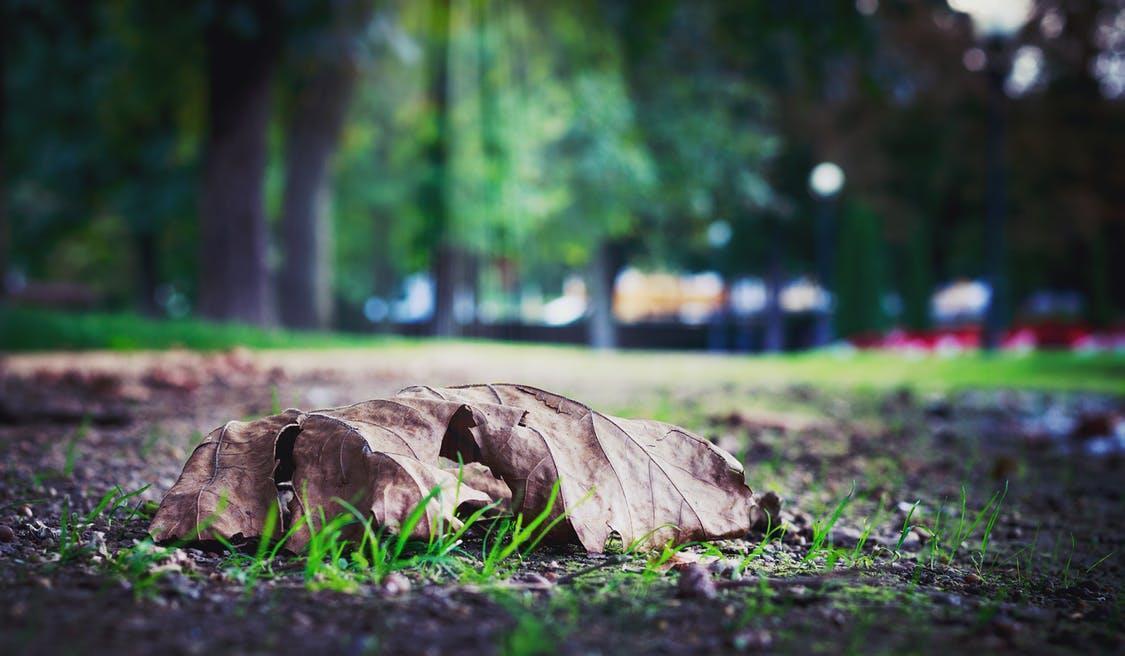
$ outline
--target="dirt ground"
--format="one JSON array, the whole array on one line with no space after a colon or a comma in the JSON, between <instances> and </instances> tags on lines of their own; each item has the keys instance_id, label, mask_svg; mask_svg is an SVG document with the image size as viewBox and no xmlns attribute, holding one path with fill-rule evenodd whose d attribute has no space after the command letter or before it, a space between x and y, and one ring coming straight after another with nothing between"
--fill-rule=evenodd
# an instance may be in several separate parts
<instances>
[{"instance_id":1,"label":"dirt ground","mask_svg":"<svg viewBox=\"0 0 1125 656\"><path fill-rule=\"evenodd\" d=\"M1093 394L966 390L951 392L825 388L710 376L707 360L677 361L675 375L655 376L659 361L638 372L587 355L588 361L484 358L464 351L418 349L391 357L377 351L288 353L47 354L12 357L3 362L0 403L0 653L190 653L591 654L780 652L944 653L950 650L1025 653L1121 653L1124 508L1125 399ZM696 546L671 554L586 555L573 548L540 548L504 578L471 584L439 568L419 568L340 592L308 582L298 559L282 554L271 575L250 586L230 555L189 546L138 572L125 558L145 536L148 512L174 482L189 451L207 431L227 420L263 415L278 407L316 408L384 396L406 385L525 381L572 396L608 412L673 421L707 437L743 460L754 492L778 494L785 531L767 540L760 527L743 539ZM115 485L127 492L149 486L118 509L81 521ZM462 545L469 563L479 546L479 534ZM826 530L840 500L845 500L838 523Z\"/></svg>"}]
</instances>

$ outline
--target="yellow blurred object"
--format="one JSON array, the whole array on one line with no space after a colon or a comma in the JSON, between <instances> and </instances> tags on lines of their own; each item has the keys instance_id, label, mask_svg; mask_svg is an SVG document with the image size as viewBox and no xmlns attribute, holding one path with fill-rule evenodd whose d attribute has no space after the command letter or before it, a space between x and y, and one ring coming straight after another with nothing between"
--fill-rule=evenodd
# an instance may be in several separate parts
<instances>
[{"instance_id":1,"label":"yellow blurred object","mask_svg":"<svg viewBox=\"0 0 1125 656\"><path fill-rule=\"evenodd\" d=\"M614 297L614 315L623 322L664 319L676 319L689 323L701 323L723 307L724 285L721 277L713 273L690 274L686 275L663 272L646 273L629 267L619 275L616 281Z\"/></svg>"}]
</instances>

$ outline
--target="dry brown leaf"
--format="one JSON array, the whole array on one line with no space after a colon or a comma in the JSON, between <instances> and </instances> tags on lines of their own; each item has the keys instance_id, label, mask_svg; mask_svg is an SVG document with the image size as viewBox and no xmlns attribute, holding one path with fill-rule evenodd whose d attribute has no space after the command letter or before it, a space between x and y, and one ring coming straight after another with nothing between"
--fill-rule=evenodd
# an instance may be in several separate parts
<instances>
[{"instance_id":1,"label":"dry brown leaf","mask_svg":"<svg viewBox=\"0 0 1125 656\"><path fill-rule=\"evenodd\" d=\"M410 387L394 397L308 413L293 411L247 424L232 421L217 438L214 432L189 460L179 481L163 502L151 529L157 539L188 537L224 489L232 505L211 528L217 535L254 537L279 485L291 483L295 494L289 505L292 523L310 514L313 526L346 510L335 499L344 499L371 516L377 524L395 530L432 489L439 486L442 493L428 502L425 519L412 531L415 537L427 537L435 527L455 526L459 506L480 507L490 502L510 503L512 511L534 516L550 508L552 517L561 519L550 537L579 543L592 552L601 552L615 533L626 546L644 548L693 540L742 536L748 531L752 498L737 460L700 437L667 423L611 417L567 398L527 386L503 384L446 388ZM300 550L310 538L306 527L293 537L288 547ZM449 459L467 463L458 468ZM205 445L225 441L226 447ZM549 501L556 485L557 500Z\"/></svg>"},{"instance_id":2,"label":"dry brown leaf","mask_svg":"<svg viewBox=\"0 0 1125 656\"><path fill-rule=\"evenodd\" d=\"M281 413L250 422L231 421L210 433L195 449L189 458L178 481L164 497L149 529L155 540L194 538L205 540L221 537L230 540L260 536L265 518L277 496L274 478L275 460L275 442L282 429L296 421L300 413L291 409Z\"/></svg>"},{"instance_id":3,"label":"dry brown leaf","mask_svg":"<svg viewBox=\"0 0 1125 656\"><path fill-rule=\"evenodd\" d=\"M458 463L446 458L440 458L440 468L455 476L459 476L467 486L485 493L492 501L499 502L499 509L510 509L512 493L507 483L495 476L489 467L480 462Z\"/></svg>"},{"instance_id":4,"label":"dry brown leaf","mask_svg":"<svg viewBox=\"0 0 1125 656\"><path fill-rule=\"evenodd\" d=\"M395 398L414 395L464 404L474 410L475 426L471 429L482 462L508 483L513 493L513 510L534 516L546 508L553 484L559 482L559 496L551 515L567 514L555 538L573 537L590 552L601 552L614 532L624 545L645 548L694 540L738 537L747 533L752 498L740 463L730 455L680 427L656 421L624 419L602 414L570 399L532 387L506 384L440 388L407 388ZM517 421L512 421L519 410L524 412ZM460 453L467 462L472 454Z\"/></svg>"},{"instance_id":5,"label":"dry brown leaf","mask_svg":"<svg viewBox=\"0 0 1125 656\"><path fill-rule=\"evenodd\" d=\"M456 476L422 460L418 456L437 461L437 452L444 426L417 420L419 416L409 412L413 404L380 401L302 415L295 426L279 442L283 456L291 458L294 496L288 505L293 523L304 522L307 514L314 528L321 527L321 513L328 520L348 510L336 500L341 499L370 514L377 525L396 531L415 507L437 486L442 492L427 502L425 515L412 532L412 537L426 539L437 527L460 526L454 513L461 504L485 505L491 501L488 495L458 481ZM393 405L410 420L399 426L378 424L388 408ZM311 537L307 521L289 540L289 549L302 550ZM428 431L436 431L431 445L423 439ZM291 453L284 454L284 445L292 439ZM375 411L364 414L363 408Z\"/></svg>"}]
</instances>

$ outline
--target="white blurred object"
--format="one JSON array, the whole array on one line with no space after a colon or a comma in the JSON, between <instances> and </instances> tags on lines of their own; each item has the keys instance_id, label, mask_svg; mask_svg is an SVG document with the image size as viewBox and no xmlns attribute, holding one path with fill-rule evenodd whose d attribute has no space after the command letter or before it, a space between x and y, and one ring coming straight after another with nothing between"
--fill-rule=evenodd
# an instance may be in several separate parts
<instances>
[{"instance_id":1,"label":"white blurred object","mask_svg":"<svg viewBox=\"0 0 1125 656\"><path fill-rule=\"evenodd\" d=\"M826 198L836 195L844 185L845 177L843 170L836 164L832 162L822 162L814 167L810 175L809 184L812 191L818 196Z\"/></svg>"},{"instance_id":2,"label":"white blurred object","mask_svg":"<svg viewBox=\"0 0 1125 656\"><path fill-rule=\"evenodd\" d=\"M585 315L588 305L585 281L580 276L572 275L563 282L563 295L544 304L541 311L541 318L544 324L555 326L567 325L578 321Z\"/></svg>"},{"instance_id":3,"label":"white blurred object","mask_svg":"<svg viewBox=\"0 0 1125 656\"><path fill-rule=\"evenodd\" d=\"M1015 97L1022 96L1037 86L1040 80L1044 65L1043 52L1036 46L1023 46L1018 49L1012 61L1011 70L1005 84L1005 90L1008 95Z\"/></svg>"},{"instance_id":4,"label":"white blurred object","mask_svg":"<svg viewBox=\"0 0 1125 656\"><path fill-rule=\"evenodd\" d=\"M567 325L575 322L582 318L586 311L587 304L585 299L572 296L561 296L543 305L542 316L543 322L548 325L555 326Z\"/></svg>"},{"instance_id":5,"label":"white blurred object","mask_svg":"<svg viewBox=\"0 0 1125 656\"><path fill-rule=\"evenodd\" d=\"M1034 7L1033 0L948 0L949 7L955 11L967 14L970 18L977 36L986 38L1007 37L1013 35L1031 18Z\"/></svg>"},{"instance_id":6,"label":"white blurred object","mask_svg":"<svg viewBox=\"0 0 1125 656\"><path fill-rule=\"evenodd\" d=\"M979 319L983 314L991 297L991 291L988 285L980 281L958 281L941 288L932 298L932 309L934 318L940 322L947 322L956 320Z\"/></svg>"},{"instance_id":7,"label":"white blurred object","mask_svg":"<svg viewBox=\"0 0 1125 656\"><path fill-rule=\"evenodd\" d=\"M748 316L760 312L765 309L768 299L768 291L764 282L756 278L744 278L737 281L732 285L730 293L730 303L732 311L739 316Z\"/></svg>"},{"instance_id":8,"label":"white blurred object","mask_svg":"<svg viewBox=\"0 0 1125 656\"><path fill-rule=\"evenodd\" d=\"M823 311L829 309L831 301L830 295L819 285L808 278L801 277L791 282L783 288L780 298L780 304L783 310L795 313L813 311Z\"/></svg>"},{"instance_id":9,"label":"white blurred object","mask_svg":"<svg viewBox=\"0 0 1125 656\"><path fill-rule=\"evenodd\" d=\"M428 274L422 273L416 273L407 277L404 282L405 297L395 302L392 307L391 315L396 322L402 322L406 323L422 321L429 318L433 314L434 302L433 284Z\"/></svg>"}]
</instances>

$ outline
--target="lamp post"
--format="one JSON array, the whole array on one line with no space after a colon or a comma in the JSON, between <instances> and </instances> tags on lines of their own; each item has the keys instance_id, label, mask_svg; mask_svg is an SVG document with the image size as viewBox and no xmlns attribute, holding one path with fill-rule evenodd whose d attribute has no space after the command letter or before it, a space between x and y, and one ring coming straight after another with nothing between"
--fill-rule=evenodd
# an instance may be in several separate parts
<instances>
[{"instance_id":1,"label":"lamp post","mask_svg":"<svg viewBox=\"0 0 1125 656\"><path fill-rule=\"evenodd\" d=\"M1006 278L1004 274L1004 226L1007 210L1004 154L1006 137L1005 97L1004 84L1008 74L1008 43L1030 18L1033 7L1032 0L947 0L951 9L968 15L972 23L975 37L981 41L987 55L986 71L988 86L986 155L986 215L985 234L986 280L991 290L983 328L981 347L987 351L995 350L1000 344L1005 321L1005 304L1007 300Z\"/></svg>"},{"instance_id":2,"label":"lamp post","mask_svg":"<svg viewBox=\"0 0 1125 656\"><path fill-rule=\"evenodd\" d=\"M809 188L817 200L816 252L818 283L827 297L831 286L831 276L833 264L833 253L832 216L836 198L843 187L845 180L844 172L837 164L830 162L822 162L812 169L809 179ZM832 342L831 306L827 303L817 311L813 339L813 346L824 346Z\"/></svg>"}]
</instances>

